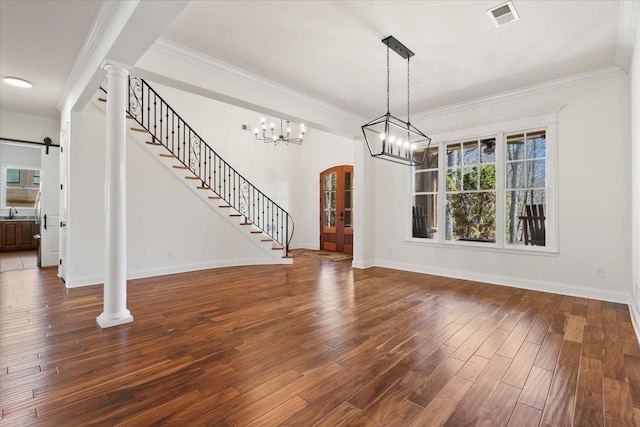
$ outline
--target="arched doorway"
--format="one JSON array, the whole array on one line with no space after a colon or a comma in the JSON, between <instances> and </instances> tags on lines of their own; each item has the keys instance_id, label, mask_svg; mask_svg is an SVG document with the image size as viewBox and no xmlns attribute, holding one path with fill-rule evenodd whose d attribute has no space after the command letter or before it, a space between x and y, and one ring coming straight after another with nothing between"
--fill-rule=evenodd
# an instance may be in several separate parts
<instances>
[{"instance_id":1,"label":"arched doorway","mask_svg":"<svg viewBox=\"0 0 640 427\"><path fill-rule=\"evenodd\" d=\"M324 170L320 175L320 249L331 251L353 253L353 194L354 190L353 183L353 166L343 165Z\"/></svg>"}]
</instances>

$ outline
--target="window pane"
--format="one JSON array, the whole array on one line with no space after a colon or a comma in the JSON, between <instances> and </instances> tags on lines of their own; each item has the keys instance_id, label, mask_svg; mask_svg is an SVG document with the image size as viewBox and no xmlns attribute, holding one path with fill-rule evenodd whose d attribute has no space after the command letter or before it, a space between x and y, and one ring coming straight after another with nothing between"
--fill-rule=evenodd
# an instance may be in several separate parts
<instances>
[{"instance_id":1,"label":"window pane","mask_svg":"<svg viewBox=\"0 0 640 427\"><path fill-rule=\"evenodd\" d=\"M438 169L438 147L430 147L425 157L424 158L423 162L415 167L416 170L433 169ZM423 147L421 148L417 148L415 152L415 157L421 158L427 147Z\"/></svg>"},{"instance_id":2,"label":"window pane","mask_svg":"<svg viewBox=\"0 0 640 427\"><path fill-rule=\"evenodd\" d=\"M417 172L415 175L415 192L437 192L437 185L438 171L428 171L426 172Z\"/></svg>"},{"instance_id":3,"label":"window pane","mask_svg":"<svg viewBox=\"0 0 640 427\"><path fill-rule=\"evenodd\" d=\"M463 144L463 165L471 165L475 164L479 162L478 148L478 144L477 140L472 142L467 142Z\"/></svg>"},{"instance_id":4,"label":"window pane","mask_svg":"<svg viewBox=\"0 0 640 427\"><path fill-rule=\"evenodd\" d=\"M329 191L325 191L324 194L324 209L328 209L327 210L331 208L331 196L332 192Z\"/></svg>"},{"instance_id":5,"label":"window pane","mask_svg":"<svg viewBox=\"0 0 640 427\"><path fill-rule=\"evenodd\" d=\"M480 190L490 190L496 188L496 165L480 165Z\"/></svg>"},{"instance_id":6,"label":"window pane","mask_svg":"<svg viewBox=\"0 0 640 427\"><path fill-rule=\"evenodd\" d=\"M481 153L481 163L495 163L496 159L495 154L495 138L490 138L492 139L487 139L480 141Z\"/></svg>"},{"instance_id":7,"label":"window pane","mask_svg":"<svg viewBox=\"0 0 640 427\"><path fill-rule=\"evenodd\" d=\"M537 188L545 186L545 160L536 160L534 161L527 161L527 188Z\"/></svg>"},{"instance_id":8,"label":"window pane","mask_svg":"<svg viewBox=\"0 0 640 427\"><path fill-rule=\"evenodd\" d=\"M461 144L451 144L447 146L447 166L450 167L459 166L461 163Z\"/></svg>"},{"instance_id":9,"label":"window pane","mask_svg":"<svg viewBox=\"0 0 640 427\"><path fill-rule=\"evenodd\" d=\"M495 242L496 199L495 192L478 192L474 193L466 193L448 194L446 208L447 215L446 232L446 240L463 240L470 241L491 242Z\"/></svg>"},{"instance_id":10,"label":"window pane","mask_svg":"<svg viewBox=\"0 0 640 427\"><path fill-rule=\"evenodd\" d=\"M323 189L326 190L330 190L331 188L331 176L329 175L325 175L323 181Z\"/></svg>"},{"instance_id":11,"label":"window pane","mask_svg":"<svg viewBox=\"0 0 640 427\"><path fill-rule=\"evenodd\" d=\"M538 131L540 132L527 133L527 158L544 158L546 155L546 131Z\"/></svg>"},{"instance_id":12,"label":"window pane","mask_svg":"<svg viewBox=\"0 0 640 427\"><path fill-rule=\"evenodd\" d=\"M9 183L19 183L20 181L20 170L18 169L7 169L6 172L6 182Z\"/></svg>"},{"instance_id":13,"label":"window pane","mask_svg":"<svg viewBox=\"0 0 640 427\"><path fill-rule=\"evenodd\" d=\"M345 209L348 209L352 207L351 204L351 198L352 192L350 191L345 191L344 198L344 205Z\"/></svg>"},{"instance_id":14,"label":"window pane","mask_svg":"<svg viewBox=\"0 0 640 427\"><path fill-rule=\"evenodd\" d=\"M525 162L514 162L512 163L507 163L506 168L506 188L525 188L525 176L524 172Z\"/></svg>"},{"instance_id":15,"label":"window pane","mask_svg":"<svg viewBox=\"0 0 640 427\"><path fill-rule=\"evenodd\" d=\"M335 227L336 225L336 218L335 211L330 211L330 215L329 226L331 227Z\"/></svg>"},{"instance_id":16,"label":"window pane","mask_svg":"<svg viewBox=\"0 0 640 427\"><path fill-rule=\"evenodd\" d=\"M433 238L433 234L436 230L437 224L436 220L437 216L437 197L434 193L429 195L420 195L414 196L414 202L412 210L413 214L412 219L412 236L418 238Z\"/></svg>"},{"instance_id":17,"label":"window pane","mask_svg":"<svg viewBox=\"0 0 640 427\"><path fill-rule=\"evenodd\" d=\"M336 196L335 191L332 191L330 194L330 209L334 211L335 211L336 207Z\"/></svg>"},{"instance_id":18,"label":"window pane","mask_svg":"<svg viewBox=\"0 0 640 427\"><path fill-rule=\"evenodd\" d=\"M529 245L546 246L546 222L544 217L546 210L545 190L514 190L506 192L506 227L505 240L507 244L522 245Z\"/></svg>"},{"instance_id":19,"label":"window pane","mask_svg":"<svg viewBox=\"0 0 640 427\"><path fill-rule=\"evenodd\" d=\"M463 190L478 190L478 174L477 167L464 167L463 170Z\"/></svg>"},{"instance_id":20,"label":"window pane","mask_svg":"<svg viewBox=\"0 0 640 427\"><path fill-rule=\"evenodd\" d=\"M330 221L330 216L329 211L325 210L324 212L323 221L323 226L325 227L329 227Z\"/></svg>"},{"instance_id":21,"label":"window pane","mask_svg":"<svg viewBox=\"0 0 640 427\"><path fill-rule=\"evenodd\" d=\"M517 135L513 135L507 136L507 160L518 160L524 158L524 134L519 134Z\"/></svg>"},{"instance_id":22,"label":"window pane","mask_svg":"<svg viewBox=\"0 0 640 427\"><path fill-rule=\"evenodd\" d=\"M345 172L345 190L351 190L353 189L352 184L352 173L350 172Z\"/></svg>"},{"instance_id":23,"label":"window pane","mask_svg":"<svg viewBox=\"0 0 640 427\"><path fill-rule=\"evenodd\" d=\"M36 199L40 187L39 180L40 170L7 169L6 176L7 179L5 191L6 207L21 207L34 208Z\"/></svg>"},{"instance_id":24,"label":"window pane","mask_svg":"<svg viewBox=\"0 0 640 427\"><path fill-rule=\"evenodd\" d=\"M350 210L346 210L344 216L344 224L345 228L351 228L352 226L352 213Z\"/></svg>"},{"instance_id":25,"label":"window pane","mask_svg":"<svg viewBox=\"0 0 640 427\"><path fill-rule=\"evenodd\" d=\"M447 173L447 191L458 191L462 190L462 169L450 169Z\"/></svg>"}]
</instances>

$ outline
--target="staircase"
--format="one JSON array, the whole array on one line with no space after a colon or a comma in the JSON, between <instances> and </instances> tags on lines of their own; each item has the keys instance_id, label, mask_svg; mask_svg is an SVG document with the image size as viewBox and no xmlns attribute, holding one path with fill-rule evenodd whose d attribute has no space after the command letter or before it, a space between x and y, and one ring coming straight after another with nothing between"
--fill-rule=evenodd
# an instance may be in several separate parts
<instances>
[{"instance_id":1,"label":"staircase","mask_svg":"<svg viewBox=\"0 0 640 427\"><path fill-rule=\"evenodd\" d=\"M239 225L249 233L260 238L260 243L271 244L271 251L281 251L283 260L290 262L289 249L294 230L294 224L291 215L242 176L213 150L142 78L129 77L129 97L127 118L137 123L130 131L146 134L146 144L163 149L159 156L175 161L171 168L185 171L185 179L194 181L197 189L206 192L206 197L211 201L231 219L237 219ZM99 98L99 101L106 102L106 98ZM99 88L106 94L106 90Z\"/></svg>"}]
</instances>

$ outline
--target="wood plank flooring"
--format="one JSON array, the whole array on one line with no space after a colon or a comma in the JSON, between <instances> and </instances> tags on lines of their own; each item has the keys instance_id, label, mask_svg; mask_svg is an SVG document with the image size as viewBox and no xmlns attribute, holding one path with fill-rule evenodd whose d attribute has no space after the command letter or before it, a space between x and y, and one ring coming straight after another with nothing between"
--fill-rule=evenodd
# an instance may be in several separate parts
<instances>
[{"instance_id":1,"label":"wood plank flooring","mask_svg":"<svg viewBox=\"0 0 640 427\"><path fill-rule=\"evenodd\" d=\"M301 256L291 265L226 268L129 281L128 306L135 320L132 324L101 330L94 319L102 312L102 286L66 289L52 269L27 269L0 272L0 422L3 426L160 425L197 426L348 426L635 426L640 420L640 349L625 305L379 268L352 271L349 260L336 262Z\"/></svg>"}]
</instances>

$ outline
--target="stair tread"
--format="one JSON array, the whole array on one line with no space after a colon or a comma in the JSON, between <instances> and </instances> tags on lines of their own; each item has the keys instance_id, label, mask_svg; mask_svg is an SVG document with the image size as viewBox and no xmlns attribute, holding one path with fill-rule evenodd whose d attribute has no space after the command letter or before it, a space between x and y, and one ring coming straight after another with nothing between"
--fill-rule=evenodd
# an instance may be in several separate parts
<instances>
[{"instance_id":1,"label":"stair tread","mask_svg":"<svg viewBox=\"0 0 640 427\"><path fill-rule=\"evenodd\" d=\"M272 239L268 238L264 238L260 240L263 242L269 242L273 241Z\"/></svg>"},{"instance_id":2,"label":"stair tread","mask_svg":"<svg viewBox=\"0 0 640 427\"><path fill-rule=\"evenodd\" d=\"M129 128L133 131L142 132L148 133L148 131L146 129L142 128L136 128L133 127Z\"/></svg>"},{"instance_id":3,"label":"stair tread","mask_svg":"<svg viewBox=\"0 0 640 427\"><path fill-rule=\"evenodd\" d=\"M199 180L197 179L200 179L196 176L185 176L185 179ZM200 188L199 186L198 188Z\"/></svg>"},{"instance_id":4,"label":"stair tread","mask_svg":"<svg viewBox=\"0 0 640 427\"><path fill-rule=\"evenodd\" d=\"M174 165L171 167L178 169L189 169L186 166L182 165Z\"/></svg>"},{"instance_id":5,"label":"stair tread","mask_svg":"<svg viewBox=\"0 0 640 427\"><path fill-rule=\"evenodd\" d=\"M199 186L195 188L199 189L208 190L209 190L209 187L203 186ZM195 177L194 179L200 179L196 177Z\"/></svg>"},{"instance_id":6,"label":"stair tread","mask_svg":"<svg viewBox=\"0 0 640 427\"><path fill-rule=\"evenodd\" d=\"M220 197L218 196L210 196L207 198L212 199L220 199Z\"/></svg>"},{"instance_id":7,"label":"stair tread","mask_svg":"<svg viewBox=\"0 0 640 427\"><path fill-rule=\"evenodd\" d=\"M259 230L253 230L252 229L251 234L262 234L263 232Z\"/></svg>"},{"instance_id":8,"label":"stair tread","mask_svg":"<svg viewBox=\"0 0 640 427\"><path fill-rule=\"evenodd\" d=\"M252 225L252 223L250 222L244 222L240 223L240 225Z\"/></svg>"},{"instance_id":9,"label":"stair tread","mask_svg":"<svg viewBox=\"0 0 640 427\"><path fill-rule=\"evenodd\" d=\"M105 98L100 97L97 99L101 102L107 102L107 99Z\"/></svg>"},{"instance_id":10,"label":"stair tread","mask_svg":"<svg viewBox=\"0 0 640 427\"><path fill-rule=\"evenodd\" d=\"M159 155L162 157L166 157L171 158L175 157L174 155L167 153L160 153Z\"/></svg>"}]
</instances>

